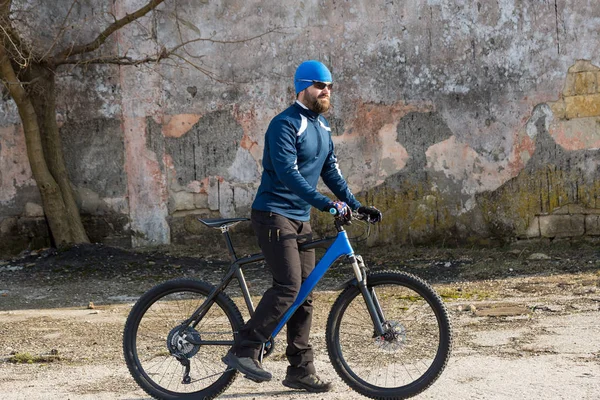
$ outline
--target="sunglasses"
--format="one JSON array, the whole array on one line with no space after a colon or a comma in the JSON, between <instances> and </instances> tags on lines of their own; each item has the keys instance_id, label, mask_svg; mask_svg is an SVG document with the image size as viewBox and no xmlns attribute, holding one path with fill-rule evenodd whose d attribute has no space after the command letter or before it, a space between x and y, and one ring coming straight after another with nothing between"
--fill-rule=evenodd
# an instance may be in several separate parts
<instances>
[{"instance_id":1,"label":"sunglasses","mask_svg":"<svg viewBox=\"0 0 600 400\"><path fill-rule=\"evenodd\" d=\"M299 81L308 82L312 82L313 86L317 89L319 90L323 90L326 88L328 88L330 90L334 89L333 88L333 83L326 83L324 82L311 80L299 79Z\"/></svg>"}]
</instances>

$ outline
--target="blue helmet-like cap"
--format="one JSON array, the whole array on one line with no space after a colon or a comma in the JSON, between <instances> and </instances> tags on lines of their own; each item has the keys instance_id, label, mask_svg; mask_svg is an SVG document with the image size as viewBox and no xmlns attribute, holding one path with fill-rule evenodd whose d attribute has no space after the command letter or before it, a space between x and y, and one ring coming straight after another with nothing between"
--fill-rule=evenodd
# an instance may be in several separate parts
<instances>
[{"instance_id":1,"label":"blue helmet-like cap","mask_svg":"<svg viewBox=\"0 0 600 400\"><path fill-rule=\"evenodd\" d=\"M332 83L332 75L328 68L321 62L314 60L309 60L300 64L296 70L294 78L294 82L296 94L297 94L308 87L311 86L313 81Z\"/></svg>"}]
</instances>

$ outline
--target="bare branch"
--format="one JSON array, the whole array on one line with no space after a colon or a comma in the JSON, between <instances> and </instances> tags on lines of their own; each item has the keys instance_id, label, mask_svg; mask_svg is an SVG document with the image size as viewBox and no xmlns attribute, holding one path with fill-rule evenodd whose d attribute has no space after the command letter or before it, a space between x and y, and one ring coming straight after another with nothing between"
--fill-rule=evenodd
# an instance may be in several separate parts
<instances>
[{"instance_id":1,"label":"bare branch","mask_svg":"<svg viewBox=\"0 0 600 400\"><path fill-rule=\"evenodd\" d=\"M172 56L176 56L178 51L191 43L202 42L209 42L219 44L229 44L242 43L256 39L277 31L280 28L273 28L263 33L249 38L234 40L217 40L210 38L196 38L182 43L168 50L164 48L157 54L140 59L133 59L127 56L119 56L97 57L85 59L72 59L68 58L56 63L55 65L64 65L68 64L73 65L98 64L134 65L139 65L145 63L149 63L158 62ZM178 57L187 62L187 60L179 55ZM199 70L204 73L207 71L201 68ZM201 58L204 56L194 56L194 58ZM188 63L198 69L193 63Z\"/></svg>"},{"instance_id":2,"label":"bare branch","mask_svg":"<svg viewBox=\"0 0 600 400\"><path fill-rule=\"evenodd\" d=\"M12 0L0 0L0 40L11 57L21 68L25 68L29 63L31 57L31 53L27 47L22 42L17 32L15 31L9 18L10 8L12 4Z\"/></svg>"},{"instance_id":3,"label":"bare branch","mask_svg":"<svg viewBox=\"0 0 600 400\"><path fill-rule=\"evenodd\" d=\"M75 46L65 49L56 56L49 60L50 63L56 65L62 64L69 58L76 55L92 52L100 47L106 40L109 36L118 30L132 22L135 21L144 16L166 0L150 0L146 5L133 13L129 14L113 23L97 36L96 39L89 43L84 45Z\"/></svg>"},{"instance_id":4,"label":"bare branch","mask_svg":"<svg viewBox=\"0 0 600 400\"><path fill-rule=\"evenodd\" d=\"M62 63L61 65L66 65L68 64L82 66L82 65L97 64L103 64L126 65L136 66L141 64L154 63L158 62L169 57L171 55L164 51L159 53L155 56L151 56L139 59L134 59L130 57L126 56L115 56L99 57L76 60L68 61Z\"/></svg>"},{"instance_id":5,"label":"bare branch","mask_svg":"<svg viewBox=\"0 0 600 400\"><path fill-rule=\"evenodd\" d=\"M63 35L66 29L65 29L67 21L74 7L78 2L78 0L73 0L73 1L62 23L58 33L54 41L48 50L42 55L41 60L43 60L54 48L58 43L58 42Z\"/></svg>"},{"instance_id":6,"label":"bare branch","mask_svg":"<svg viewBox=\"0 0 600 400\"><path fill-rule=\"evenodd\" d=\"M197 41L207 41L218 44L237 44L252 41L272 33L280 32L281 27L276 27L268 30L262 33L252 37L234 40L218 40L211 38L199 38L191 40L185 44Z\"/></svg>"},{"instance_id":7,"label":"bare branch","mask_svg":"<svg viewBox=\"0 0 600 400\"><path fill-rule=\"evenodd\" d=\"M174 55L175 57L179 58L184 62L208 77L220 83L227 83L223 80L218 78L218 76L214 73L205 68L193 63L188 59L185 58L178 55Z\"/></svg>"},{"instance_id":8,"label":"bare branch","mask_svg":"<svg viewBox=\"0 0 600 400\"><path fill-rule=\"evenodd\" d=\"M100 57L81 60L64 62L63 64L71 64L75 66L81 66L95 64L106 64L126 66L137 66L151 64L157 64L163 60L174 58L180 59L185 63L189 65L203 74L216 81L222 83L227 83L218 77L217 74L203 67L191 62L190 60L175 53L174 51L184 45L184 43L171 51L167 51L164 49L157 55L140 59L136 59L126 56Z\"/></svg>"}]
</instances>

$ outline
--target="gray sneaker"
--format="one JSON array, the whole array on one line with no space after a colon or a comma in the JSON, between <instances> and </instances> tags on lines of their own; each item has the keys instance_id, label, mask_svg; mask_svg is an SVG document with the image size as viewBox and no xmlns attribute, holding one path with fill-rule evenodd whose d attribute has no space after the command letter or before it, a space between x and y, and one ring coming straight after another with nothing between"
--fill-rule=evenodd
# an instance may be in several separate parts
<instances>
[{"instance_id":1,"label":"gray sneaker","mask_svg":"<svg viewBox=\"0 0 600 400\"><path fill-rule=\"evenodd\" d=\"M281 382L285 386L294 389L299 389L314 393L327 392L333 390L333 384L330 382L325 382L320 379L316 374L309 374L302 377L299 377L291 375L287 375L285 379Z\"/></svg>"},{"instance_id":2,"label":"gray sneaker","mask_svg":"<svg viewBox=\"0 0 600 400\"><path fill-rule=\"evenodd\" d=\"M225 364L231 368L236 369L246 376L244 377L258 383L272 380L272 374L262 368L261 363L257 360L247 357L238 357L229 351L222 360Z\"/></svg>"}]
</instances>

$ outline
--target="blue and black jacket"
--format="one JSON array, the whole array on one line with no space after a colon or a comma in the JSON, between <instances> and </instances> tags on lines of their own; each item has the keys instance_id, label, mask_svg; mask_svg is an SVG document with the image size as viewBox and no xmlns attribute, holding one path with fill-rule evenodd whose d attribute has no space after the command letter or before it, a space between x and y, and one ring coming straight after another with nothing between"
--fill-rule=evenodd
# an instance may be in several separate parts
<instances>
[{"instance_id":1,"label":"blue and black jacket","mask_svg":"<svg viewBox=\"0 0 600 400\"><path fill-rule=\"evenodd\" d=\"M252 208L263 211L271 211L289 218L307 222L310 218L310 206L324 211L332 201L316 190L319 176L336 197L345 202L355 211L361 205L354 197L340 171L334 151L334 146L331 137L331 130L326 119L318 114L308 109L297 101L274 118L271 122L266 133L262 165L264 169L260 185Z\"/></svg>"}]
</instances>

